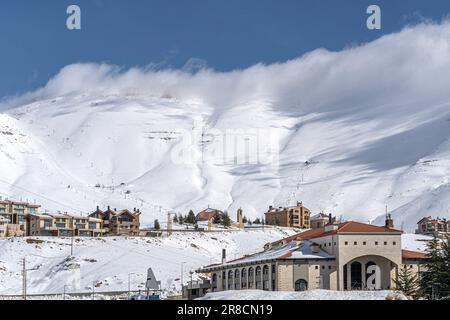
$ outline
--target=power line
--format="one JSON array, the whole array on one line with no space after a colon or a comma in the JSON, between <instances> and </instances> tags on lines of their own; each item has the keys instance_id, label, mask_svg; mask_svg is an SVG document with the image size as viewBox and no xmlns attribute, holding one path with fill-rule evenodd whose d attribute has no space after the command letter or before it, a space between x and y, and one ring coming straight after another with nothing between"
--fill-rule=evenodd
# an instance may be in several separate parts
<instances>
[{"instance_id":1,"label":"power line","mask_svg":"<svg viewBox=\"0 0 450 320\"><path fill-rule=\"evenodd\" d=\"M76 208L71 206L49 198L41 194L31 191L27 189L10 183L4 180L0 179L0 183L1 182L10 186L13 188L16 188L29 193L46 200L62 206L76 211L80 211L79 208ZM2 193L3 194L6 196L8 196L6 194ZM88 211L90 210L85 210Z\"/></svg>"}]
</instances>

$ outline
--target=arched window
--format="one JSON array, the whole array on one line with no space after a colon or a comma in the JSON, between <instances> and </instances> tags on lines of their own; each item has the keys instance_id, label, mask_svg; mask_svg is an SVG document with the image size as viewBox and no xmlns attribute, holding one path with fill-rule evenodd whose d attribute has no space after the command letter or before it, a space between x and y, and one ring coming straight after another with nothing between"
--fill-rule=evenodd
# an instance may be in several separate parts
<instances>
[{"instance_id":1,"label":"arched window","mask_svg":"<svg viewBox=\"0 0 450 320\"><path fill-rule=\"evenodd\" d=\"M350 266L351 285L350 289L353 290L361 290L362 288L362 265L360 262L354 261Z\"/></svg>"},{"instance_id":2,"label":"arched window","mask_svg":"<svg viewBox=\"0 0 450 320\"><path fill-rule=\"evenodd\" d=\"M245 268L243 268L241 272L241 289L246 289L247 287L247 269Z\"/></svg>"},{"instance_id":3,"label":"arched window","mask_svg":"<svg viewBox=\"0 0 450 320\"><path fill-rule=\"evenodd\" d=\"M238 269L235 270L234 279L234 288L235 290L239 290L240 288L240 270Z\"/></svg>"},{"instance_id":4,"label":"arched window","mask_svg":"<svg viewBox=\"0 0 450 320\"><path fill-rule=\"evenodd\" d=\"M268 265L264 265L263 270L263 290L269 290L269 267Z\"/></svg>"},{"instance_id":5,"label":"arched window","mask_svg":"<svg viewBox=\"0 0 450 320\"><path fill-rule=\"evenodd\" d=\"M250 289L254 289L254 268L252 267L250 267L248 271L248 288Z\"/></svg>"},{"instance_id":6,"label":"arched window","mask_svg":"<svg viewBox=\"0 0 450 320\"><path fill-rule=\"evenodd\" d=\"M306 280L302 279L298 279L295 283L295 291L307 291L308 289L308 282Z\"/></svg>"},{"instance_id":7,"label":"arched window","mask_svg":"<svg viewBox=\"0 0 450 320\"><path fill-rule=\"evenodd\" d=\"M233 286L233 272L231 269L228 273L228 290L232 290Z\"/></svg>"},{"instance_id":8,"label":"arched window","mask_svg":"<svg viewBox=\"0 0 450 320\"><path fill-rule=\"evenodd\" d=\"M261 290L262 288L262 279L261 274L262 276L261 267L259 266L257 267L256 268L255 276L256 280L255 282L256 286L256 289Z\"/></svg>"},{"instance_id":9,"label":"arched window","mask_svg":"<svg viewBox=\"0 0 450 320\"><path fill-rule=\"evenodd\" d=\"M217 287L217 275L218 274L214 273L213 272L211 282L211 286L213 290L214 291Z\"/></svg>"}]
</instances>

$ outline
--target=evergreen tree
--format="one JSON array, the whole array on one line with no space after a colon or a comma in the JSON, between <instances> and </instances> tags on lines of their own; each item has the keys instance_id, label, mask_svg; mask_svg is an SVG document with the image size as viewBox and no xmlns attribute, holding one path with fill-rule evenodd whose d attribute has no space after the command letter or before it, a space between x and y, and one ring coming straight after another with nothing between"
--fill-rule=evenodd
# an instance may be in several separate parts
<instances>
[{"instance_id":1,"label":"evergreen tree","mask_svg":"<svg viewBox=\"0 0 450 320\"><path fill-rule=\"evenodd\" d=\"M173 220L174 223L178 223L178 217L175 213Z\"/></svg>"},{"instance_id":2,"label":"evergreen tree","mask_svg":"<svg viewBox=\"0 0 450 320\"><path fill-rule=\"evenodd\" d=\"M185 224L184 223L184 219L182 215L183 214L179 214L178 220L181 225Z\"/></svg>"},{"instance_id":3,"label":"evergreen tree","mask_svg":"<svg viewBox=\"0 0 450 320\"><path fill-rule=\"evenodd\" d=\"M253 223L256 224L261 224L261 220L258 218L256 218Z\"/></svg>"},{"instance_id":4,"label":"evergreen tree","mask_svg":"<svg viewBox=\"0 0 450 320\"><path fill-rule=\"evenodd\" d=\"M411 268L407 265L403 265L398 274L398 279L394 280L396 287L396 289L400 291L405 294L405 295L414 299L418 299L420 296L420 288L419 283L418 276L412 272Z\"/></svg>"},{"instance_id":5,"label":"evergreen tree","mask_svg":"<svg viewBox=\"0 0 450 320\"><path fill-rule=\"evenodd\" d=\"M421 280L421 288L426 296L431 299L450 299L450 238L448 235L444 241L440 241L436 238L428 243L427 248L427 254L428 262L426 265L426 270L423 274Z\"/></svg>"},{"instance_id":6,"label":"evergreen tree","mask_svg":"<svg viewBox=\"0 0 450 320\"><path fill-rule=\"evenodd\" d=\"M221 224L222 222L222 216L218 214L219 215L215 215L213 219L213 223L216 224Z\"/></svg>"},{"instance_id":7,"label":"evergreen tree","mask_svg":"<svg viewBox=\"0 0 450 320\"><path fill-rule=\"evenodd\" d=\"M231 220L227 212L225 211L222 216L222 225L225 227L229 227L231 224Z\"/></svg>"},{"instance_id":8,"label":"evergreen tree","mask_svg":"<svg viewBox=\"0 0 450 320\"><path fill-rule=\"evenodd\" d=\"M195 224L196 222L196 217L193 211L191 210L190 210L186 219L186 223L191 224Z\"/></svg>"},{"instance_id":9,"label":"evergreen tree","mask_svg":"<svg viewBox=\"0 0 450 320\"><path fill-rule=\"evenodd\" d=\"M157 218L154 222L154 229L156 230L160 230L160 224Z\"/></svg>"},{"instance_id":10,"label":"evergreen tree","mask_svg":"<svg viewBox=\"0 0 450 320\"><path fill-rule=\"evenodd\" d=\"M243 222L244 223L248 223L248 220L246 216L244 216L242 220Z\"/></svg>"}]
</instances>

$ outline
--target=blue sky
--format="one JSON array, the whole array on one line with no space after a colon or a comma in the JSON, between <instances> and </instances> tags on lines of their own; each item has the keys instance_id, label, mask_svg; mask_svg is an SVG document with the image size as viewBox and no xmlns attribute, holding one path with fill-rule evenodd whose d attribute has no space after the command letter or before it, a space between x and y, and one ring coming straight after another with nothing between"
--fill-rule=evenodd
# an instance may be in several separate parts
<instances>
[{"instance_id":1,"label":"blue sky","mask_svg":"<svg viewBox=\"0 0 450 320\"><path fill-rule=\"evenodd\" d=\"M125 67L144 66L153 63L163 67L182 68L190 58L204 59L209 67L222 71L244 68L259 62L267 63L280 62L297 57L316 48L335 50L373 40L387 33L398 31L407 24L414 24L425 18L439 21L450 13L450 0L389 0L385 1L365 0L165 0L68 0L1 0L0 7L0 97L11 96L42 86L65 65L80 62L105 62ZM71 4L80 5L82 12L82 31L70 31L66 29L66 7ZM382 10L382 31L371 31L366 28L366 7L371 4L378 4Z\"/></svg>"}]
</instances>

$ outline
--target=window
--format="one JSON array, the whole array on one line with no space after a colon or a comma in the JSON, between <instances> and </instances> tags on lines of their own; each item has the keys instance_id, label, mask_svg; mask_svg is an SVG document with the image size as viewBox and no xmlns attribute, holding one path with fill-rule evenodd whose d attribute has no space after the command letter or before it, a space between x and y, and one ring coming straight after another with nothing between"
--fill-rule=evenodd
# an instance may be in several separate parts
<instances>
[{"instance_id":1,"label":"window","mask_svg":"<svg viewBox=\"0 0 450 320\"><path fill-rule=\"evenodd\" d=\"M326 247L327 246L325 242L324 247Z\"/></svg>"},{"instance_id":2,"label":"window","mask_svg":"<svg viewBox=\"0 0 450 320\"><path fill-rule=\"evenodd\" d=\"M331 243L329 243L330 248L331 247Z\"/></svg>"},{"instance_id":3,"label":"window","mask_svg":"<svg viewBox=\"0 0 450 320\"><path fill-rule=\"evenodd\" d=\"M324 264L323 266L322 264L322 270L326 269L325 268Z\"/></svg>"},{"instance_id":4,"label":"window","mask_svg":"<svg viewBox=\"0 0 450 320\"><path fill-rule=\"evenodd\" d=\"M355 245L359 244L355 241L354 244Z\"/></svg>"},{"instance_id":5,"label":"window","mask_svg":"<svg viewBox=\"0 0 450 320\"><path fill-rule=\"evenodd\" d=\"M365 240L363 243L363 245L366 245L367 244Z\"/></svg>"},{"instance_id":6,"label":"window","mask_svg":"<svg viewBox=\"0 0 450 320\"><path fill-rule=\"evenodd\" d=\"M319 267L317 266L315 266L316 271Z\"/></svg>"},{"instance_id":7,"label":"window","mask_svg":"<svg viewBox=\"0 0 450 320\"><path fill-rule=\"evenodd\" d=\"M395 240L393 243L394 247L396 244Z\"/></svg>"},{"instance_id":8,"label":"window","mask_svg":"<svg viewBox=\"0 0 450 320\"><path fill-rule=\"evenodd\" d=\"M387 245L387 242L385 240L384 245Z\"/></svg>"},{"instance_id":9,"label":"window","mask_svg":"<svg viewBox=\"0 0 450 320\"><path fill-rule=\"evenodd\" d=\"M378 245L378 241L375 241L375 245Z\"/></svg>"},{"instance_id":10,"label":"window","mask_svg":"<svg viewBox=\"0 0 450 320\"><path fill-rule=\"evenodd\" d=\"M332 268L331 264L329 267L328 265L328 269L331 270Z\"/></svg>"},{"instance_id":11,"label":"window","mask_svg":"<svg viewBox=\"0 0 450 320\"><path fill-rule=\"evenodd\" d=\"M349 242L345 241L345 245L348 245L348 243Z\"/></svg>"}]
</instances>

